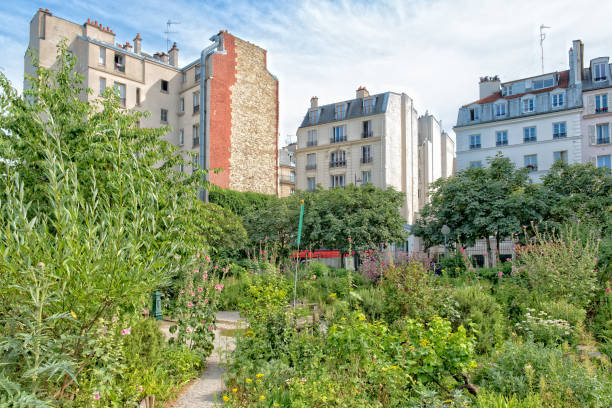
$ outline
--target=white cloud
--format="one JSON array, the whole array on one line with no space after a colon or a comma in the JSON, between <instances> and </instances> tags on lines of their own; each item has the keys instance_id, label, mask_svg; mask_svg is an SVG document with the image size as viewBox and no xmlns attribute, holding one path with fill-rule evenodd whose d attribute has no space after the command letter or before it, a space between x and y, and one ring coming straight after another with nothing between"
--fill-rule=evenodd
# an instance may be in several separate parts
<instances>
[{"instance_id":1,"label":"white cloud","mask_svg":"<svg viewBox=\"0 0 612 408\"><path fill-rule=\"evenodd\" d=\"M83 0L55 0L52 11L63 17L77 21L93 17L116 29L119 41L131 41L136 32L142 33L144 50L155 52L165 46L163 31L168 18L180 22L173 37L179 44L182 64L198 57L200 49L207 45L209 37L221 28L268 49L269 70L280 79L280 125L281 141L296 131L313 95L318 95L321 104L352 98L357 87L364 84L372 93L388 91L405 92L413 98L421 114L428 110L442 120L445 128L450 131L455 122L458 107L478 98L478 77L499 74L504 81L540 73L539 24L551 26L544 44L546 71L568 69L567 53L572 40L580 38L585 42L585 60L609 54L612 47L608 42L612 2L590 1L476 0L414 0L350 1L346 0L256 1L237 0L226 2L187 0L136 2L115 1L116 8ZM23 51L28 44L16 44L13 37L9 43L0 31L0 44L17 50L10 53L21 56L16 63L7 62L9 77L21 77ZM26 42L29 18L17 27L25 33L18 38ZM31 16L36 6L24 14Z\"/></svg>"}]
</instances>

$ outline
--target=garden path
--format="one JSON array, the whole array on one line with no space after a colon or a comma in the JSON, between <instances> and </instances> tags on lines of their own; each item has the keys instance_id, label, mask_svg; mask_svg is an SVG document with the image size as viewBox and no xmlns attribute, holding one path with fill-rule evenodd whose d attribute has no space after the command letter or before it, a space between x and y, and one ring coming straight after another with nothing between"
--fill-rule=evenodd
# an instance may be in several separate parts
<instances>
[{"instance_id":1,"label":"garden path","mask_svg":"<svg viewBox=\"0 0 612 408\"><path fill-rule=\"evenodd\" d=\"M222 366L227 352L233 350L235 346L233 331L240 327L240 317L238 312L230 312L222 311L217 313L217 321L215 333L214 348L206 363L207 365L205 370L199 378L192 382L180 396L172 408L211 408L221 404L224 387L222 376L224 370Z\"/></svg>"}]
</instances>

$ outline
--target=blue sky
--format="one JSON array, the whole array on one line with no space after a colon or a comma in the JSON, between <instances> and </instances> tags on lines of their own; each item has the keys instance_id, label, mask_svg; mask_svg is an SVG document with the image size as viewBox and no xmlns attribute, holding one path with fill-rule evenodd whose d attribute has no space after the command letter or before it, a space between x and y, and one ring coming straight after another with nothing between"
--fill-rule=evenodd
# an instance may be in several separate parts
<instances>
[{"instance_id":1,"label":"blue sky","mask_svg":"<svg viewBox=\"0 0 612 408\"><path fill-rule=\"evenodd\" d=\"M47 8L56 15L80 23L92 18L113 28L118 42L132 41L138 31L143 39L143 50L152 53L165 49L165 22L169 19L179 22L170 38L179 44L181 66L195 59L212 34L225 29L268 50L269 70L280 79L280 132L283 145L287 135L294 135L313 95L317 95L321 104L353 98L356 88L364 84L372 94L386 91L405 92L413 98L420 115L427 110L442 120L445 130L452 131L459 106L477 99L479 76L500 75L503 81L540 74L539 25L551 26L544 44L546 72L568 68L568 51L574 38L585 42L585 60L610 54L612 50L612 2L562 0L550 1L518 0L414 0L346 1L325 0L279 1L251 0L215 1L193 0L105 1L63 0L15 1L3 0L0 5L0 46L4 54L0 61L0 69L20 89L23 75L23 56L28 44L29 22L38 7Z\"/></svg>"}]
</instances>

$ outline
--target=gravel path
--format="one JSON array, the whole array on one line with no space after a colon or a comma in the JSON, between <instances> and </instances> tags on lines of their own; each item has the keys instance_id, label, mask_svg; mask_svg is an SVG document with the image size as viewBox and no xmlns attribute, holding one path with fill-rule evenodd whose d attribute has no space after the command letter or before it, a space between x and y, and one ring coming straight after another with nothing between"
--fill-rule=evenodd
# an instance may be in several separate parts
<instances>
[{"instance_id":1,"label":"gravel path","mask_svg":"<svg viewBox=\"0 0 612 408\"><path fill-rule=\"evenodd\" d=\"M215 331L214 349L212 353L208 358L206 364L206 368L201 377L192 382L180 396L172 408L203 408L214 407L221 403L224 387L222 376L224 370L222 366L227 352L233 350L235 346L234 339L228 331L232 331L240 326L240 317L238 312L218 312L217 317L217 327ZM166 325L162 325L162 330L164 330Z\"/></svg>"}]
</instances>

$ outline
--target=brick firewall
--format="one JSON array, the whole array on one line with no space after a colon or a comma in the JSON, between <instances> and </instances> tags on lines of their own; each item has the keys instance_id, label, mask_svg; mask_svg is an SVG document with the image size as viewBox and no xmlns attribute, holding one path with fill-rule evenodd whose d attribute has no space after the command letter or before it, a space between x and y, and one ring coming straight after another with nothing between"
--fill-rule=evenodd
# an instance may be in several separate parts
<instances>
[{"instance_id":1,"label":"brick firewall","mask_svg":"<svg viewBox=\"0 0 612 408\"><path fill-rule=\"evenodd\" d=\"M219 168L223 170L216 174L210 174L210 181L214 184L228 189L230 185L231 126L232 121L231 102L231 88L236 81L236 57L235 38L226 32L223 34L223 43L226 54L212 54L212 61L213 77L210 82L210 168L215 169Z\"/></svg>"}]
</instances>

